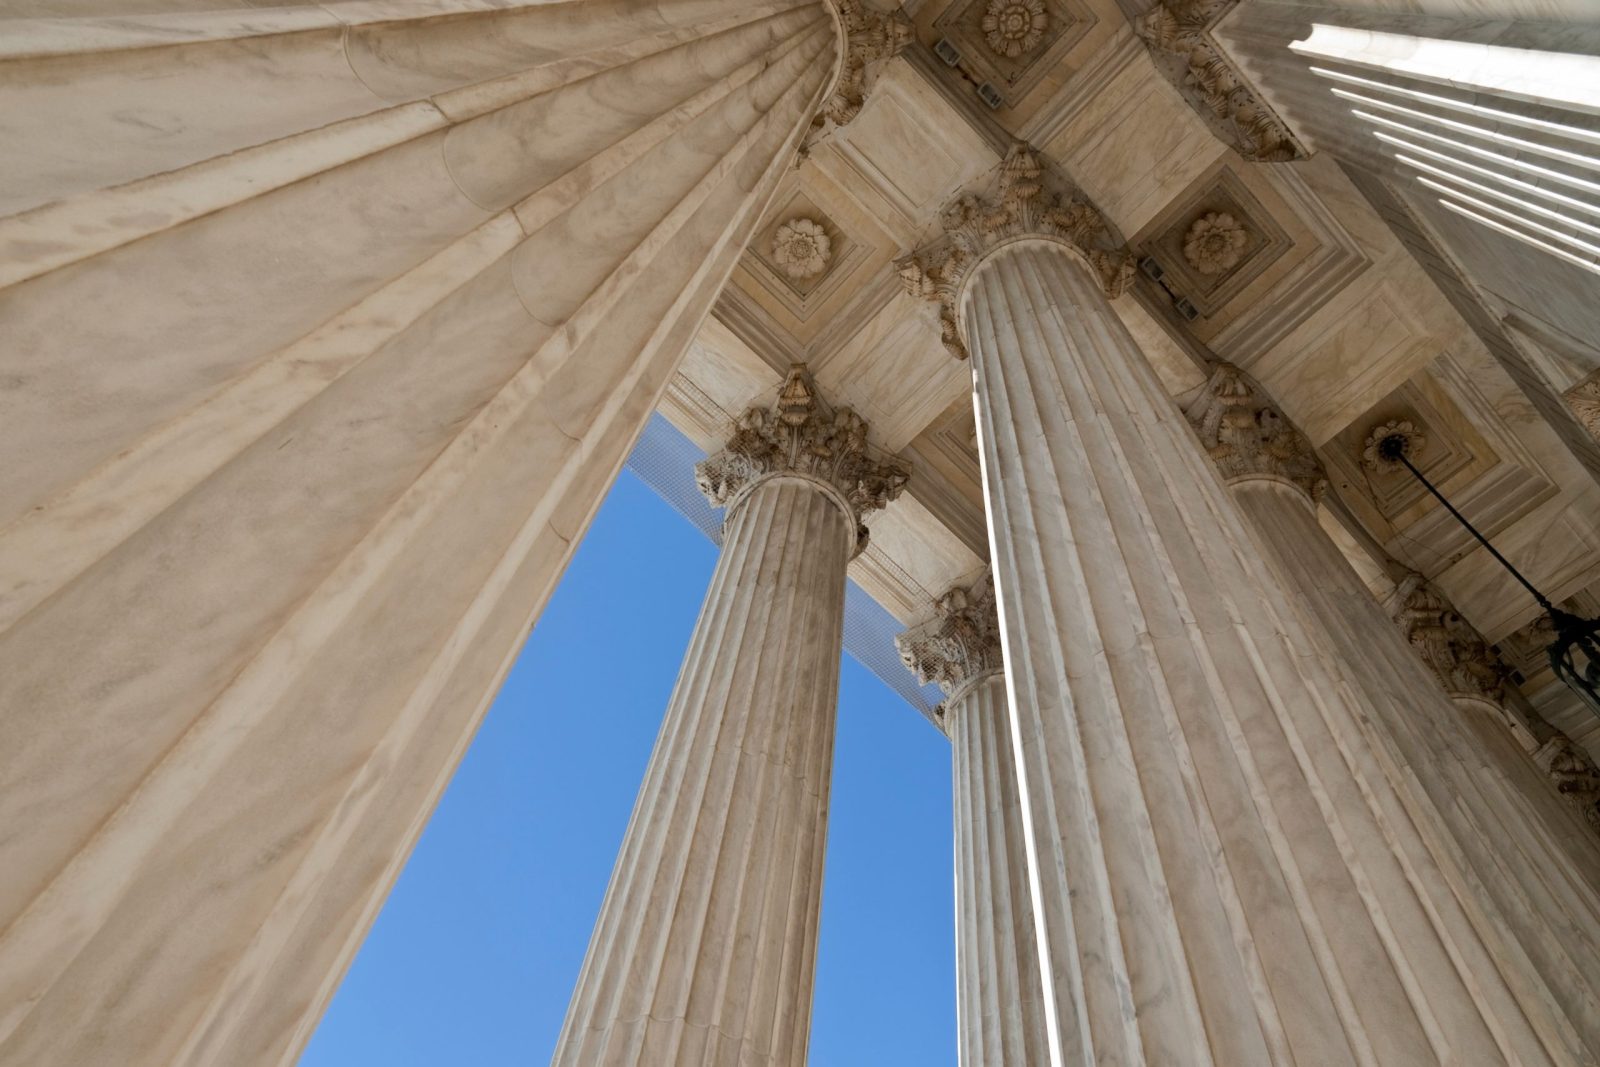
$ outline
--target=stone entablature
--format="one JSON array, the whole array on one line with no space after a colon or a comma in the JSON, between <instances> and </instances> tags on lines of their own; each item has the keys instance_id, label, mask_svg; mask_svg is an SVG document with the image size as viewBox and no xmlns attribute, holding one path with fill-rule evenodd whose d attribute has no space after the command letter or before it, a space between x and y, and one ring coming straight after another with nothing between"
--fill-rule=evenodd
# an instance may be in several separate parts
<instances>
[{"instance_id":1,"label":"stone entablature","mask_svg":"<svg viewBox=\"0 0 1600 1067\"><path fill-rule=\"evenodd\" d=\"M1235 4L1237 0L1165 0L1134 23L1135 31L1151 50L1157 66L1172 82L1182 96L1230 146L1251 162L1284 162L1307 157L1289 129L1254 88L1249 85L1209 31Z\"/></svg>"},{"instance_id":2,"label":"stone entablature","mask_svg":"<svg viewBox=\"0 0 1600 1067\"><path fill-rule=\"evenodd\" d=\"M1421 574L1411 573L1399 581L1387 605L1389 612L1420 657L1438 677L1450 696L1485 700L1502 706L1505 699L1506 667L1484 639Z\"/></svg>"},{"instance_id":3,"label":"stone entablature","mask_svg":"<svg viewBox=\"0 0 1600 1067\"><path fill-rule=\"evenodd\" d=\"M1323 465L1306 437L1267 399L1263 391L1233 364L1219 363L1196 397L1185 407L1185 413L1226 482L1262 478L1292 483L1306 493L1313 503L1321 499L1329 484Z\"/></svg>"},{"instance_id":4,"label":"stone entablature","mask_svg":"<svg viewBox=\"0 0 1600 1067\"><path fill-rule=\"evenodd\" d=\"M986 676L1004 669L994 581L991 573L987 572L970 587L957 586L938 599L934 618L899 635L896 639L896 646L906 667L915 674L920 684L937 684L947 696L946 707L955 702L964 689Z\"/></svg>"},{"instance_id":5,"label":"stone entablature","mask_svg":"<svg viewBox=\"0 0 1600 1067\"><path fill-rule=\"evenodd\" d=\"M939 304L940 337L947 350L958 359L967 359L968 351L959 329L957 307L963 283L987 252L1011 240L1033 236L1053 239L1074 248L1083 256L1110 297L1120 296L1132 280L1136 259L1124 243L1114 237L1104 215L1068 182L1046 166L1034 148L1018 142L1001 162L997 189L988 197L971 193L960 196L940 213L940 223L944 232L943 238L896 261L895 267L909 295Z\"/></svg>"},{"instance_id":6,"label":"stone entablature","mask_svg":"<svg viewBox=\"0 0 1600 1067\"><path fill-rule=\"evenodd\" d=\"M815 481L834 491L856 530L856 552L865 548L868 533L862 521L867 514L885 506L902 492L909 478L908 472L894 461L880 461L869 451L867 423L848 408L833 409L823 401L803 364L793 365L771 408L751 407L741 416L724 450L702 461L695 469L697 486L713 506L733 509L761 481L774 476L795 475Z\"/></svg>"}]
</instances>

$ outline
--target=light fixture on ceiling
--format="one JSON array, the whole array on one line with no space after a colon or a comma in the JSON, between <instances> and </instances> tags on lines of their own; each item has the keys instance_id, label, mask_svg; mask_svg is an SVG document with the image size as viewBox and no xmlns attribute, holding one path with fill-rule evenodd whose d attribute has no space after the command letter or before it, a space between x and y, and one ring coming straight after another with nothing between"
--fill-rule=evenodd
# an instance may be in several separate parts
<instances>
[{"instance_id":1,"label":"light fixture on ceiling","mask_svg":"<svg viewBox=\"0 0 1600 1067\"><path fill-rule=\"evenodd\" d=\"M1377 455L1387 463L1405 468L1533 597L1549 618L1554 628L1554 638L1546 651L1554 675L1578 696L1591 713L1600 718L1600 619L1584 619L1559 608L1527 579L1455 508L1409 458L1410 440L1406 433L1389 433L1377 443Z\"/></svg>"}]
</instances>

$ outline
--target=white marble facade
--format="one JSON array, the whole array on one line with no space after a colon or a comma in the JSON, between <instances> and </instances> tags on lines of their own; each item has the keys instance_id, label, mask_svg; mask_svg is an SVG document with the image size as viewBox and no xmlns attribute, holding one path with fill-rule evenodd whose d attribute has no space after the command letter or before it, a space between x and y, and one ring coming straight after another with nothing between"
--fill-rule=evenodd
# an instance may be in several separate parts
<instances>
[{"instance_id":1,"label":"white marble facade","mask_svg":"<svg viewBox=\"0 0 1600 1067\"><path fill-rule=\"evenodd\" d=\"M1429 496L1363 455L1375 427L1411 425L1420 466L1544 591L1579 614L1600 612L1600 364L1594 99L1600 12L1559 0L351 0L12 0L0 16L0 1066L288 1064L298 1056L539 611L648 417L657 410L711 454L700 483L728 522L721 556L556 1053L561 1064L805 1063L846 578L902 623L905 665L947 694L935 721L952 742L960 1058L963 1065L1595 1064L1600 1058L1600 728L1542 665L1539 610Z\"/></svg>"}]
</instances>

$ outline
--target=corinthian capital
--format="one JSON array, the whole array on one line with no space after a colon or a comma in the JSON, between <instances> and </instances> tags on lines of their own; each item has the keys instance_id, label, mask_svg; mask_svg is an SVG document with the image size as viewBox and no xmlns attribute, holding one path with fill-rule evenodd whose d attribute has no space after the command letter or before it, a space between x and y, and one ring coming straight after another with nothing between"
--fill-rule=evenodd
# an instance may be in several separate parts
<instances>
[{"instance_id":1,"label":"corinthian capital","mask_svg":"<svg viewBox=\"0 0 1600 1067\"><path fill-rule=\"evenodd\" d=\"M1309 441L1272 405L1262 390L1234 365L1219 362L1208 381L1184 411L1226 481L1264 478L1288 482L1300 487L1313 501L1319 500L1328 487L1327 476Z\"/></svg>"},{"instance_id":2,"label":"corinthian capital","mask_svg":"<svg viewBox=\"0 0 1600 1067\"><path fill-rule=\"evenodd\" d=\"M937 683L949 698L970 683L986 675L1004 669L993 579L987 573L972 586L953 588L938 600L936 617L897 636L896 646L905 665L916 674L920 684Z\"/></svg>"},{"instance_id":3,"label":"corinthian capital","mask_svg":"<svg viewBox=\"0 0 1600 1067\"><path fill-rule=\"evenodd\" d=\"M857 530L857 549L865 546L867 534L862 518L897 497L908 481L908 472L894 462L881 462L868 453L868 425L849 408L834 409L824 403L803 364L793 365L774 404L768 408L750 407L739 420L724 450L696 466L696 484L714 507L729 507L759 481L773 475L796 474L817 481L834 490L847 507Z\"/></svg>"},{"instance_id":4,"label":"corinthian capital","mask_svg":"<svg viewBox=\"0 0 1600 1067\"><path fill-rule=\"evenodd\" d=\"M1388 603L1389 611L1414 649L1439 678L1446 691L1453 696L1478 698L1500 705L1504 701L1506 668L1481 635L1454 608L1452 604L1419 574L1411 573L1399 582Z\"/></svg>"},{"instance_id":5,"label":"corinthian capital","mask_svg":"<svg viewBox=\"0 0 1600 1067\"><path fill-rule=\"evenodd\" d=\"M1600 770L1588 754L1565 734L1557 732L1532 754L1533 761L1551 780L1564 799L1579 811L1592 829L1600 833Z\"/></svg>"},{"instance_id":6,"label":"corinthian capital","mask_svg":"<svg viewBox=\"0 0 1600 1067\"><path fill-rule=\"evenodd\" d=\"M942 342L951 354L962 360L969 355L958 329L957 304L963 282L986 252L1010 240L1031 235L1049 238L1073 247L1086 259L1110 297L1120 296L1132 279L1136 257L1113 235L1103 215L1074 188L1045 164L1035 150L1019 142L1001 163L996 190L989 195L964 194L940 212L943 235L932 244L898 260L895 266L908 294L939 304Z\"/></svg>"},{"instance_id":7,"label":"corinthian capital","mask_svg":"<svg viewBox=\"0 0 1600 1067\"><path fill-rule=\"evenodd\" d=\"M1246 159L1257 162L1283 162L1302 158L1306 155L1287 126L1247 82L1209 31L1237 0L1164 0L1135 22L1135 30L1153 54L1156 63L1190 105L1220 137Z\"/></svg>"},{"instance_id":8,"label":"corinthian capital","mask_svg":"<svg viewBox=\"0 0 1600 1067\"><path fill-rule=\"evenodd\" d=\"M913 26L908 16L900 10L885 13L864 6L861 0L830 0L845 38L845 54L838 80L813 121L802 148L802 155L838 128L852 121L861 111L880 62L893 57L905 49L914 38Z\"/></svg>"}]
</instances>

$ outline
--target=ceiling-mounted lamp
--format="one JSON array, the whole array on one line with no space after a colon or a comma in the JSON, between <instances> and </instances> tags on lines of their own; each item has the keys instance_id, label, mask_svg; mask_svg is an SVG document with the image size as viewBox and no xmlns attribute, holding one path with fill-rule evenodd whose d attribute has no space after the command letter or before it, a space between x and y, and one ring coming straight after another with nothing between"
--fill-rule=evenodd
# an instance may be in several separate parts
<instances>
[{"instance_id":1,"label":"ceiling-mounted lamp","mask_svg":"<svg viewBox=\"0 0 1600 1067\"><path fill-rule=\"evenodd\" d=\"M1376 443L1376 454L1386 463L1406 469L1534 598L1553 624L1555 637L1547 649L1547 656L1555 676L1579 697L1591 713L1600 718L1600 619L1584 619L1558 608L1511 564L1442 494L1417 468L1408 457L1412 435L1405 432L1387 432Z\"/></svg>"}]
</instances>

